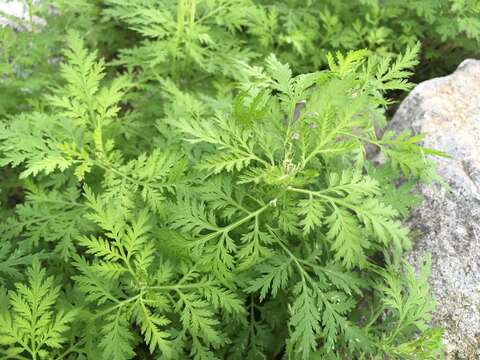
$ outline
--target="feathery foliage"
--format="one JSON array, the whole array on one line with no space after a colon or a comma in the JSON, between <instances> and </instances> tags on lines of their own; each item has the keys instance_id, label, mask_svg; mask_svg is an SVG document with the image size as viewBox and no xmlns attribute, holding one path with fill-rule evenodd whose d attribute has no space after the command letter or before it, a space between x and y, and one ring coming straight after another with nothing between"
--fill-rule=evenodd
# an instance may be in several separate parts
<instances>
[{"instance_id":1,"label":"feathery foliage","mask_svg":"<svg viewBox=\"0 0 480 360\"><path fill-rule=\"evenodd\" d=\"M275 2L242 0L116 1L54 1L33 7L28 28L17 34L6 28L0 31L9 39L18 39L17 50L2 48L0 87L8 89L13 101L0 104L0 180L3 186L0 230L0 356L15 359L345 359L437 359L442 356L441 331L427 325L434 307L427 287L429 259L417 274L401 257L410 246L409 233L400 221L419 200L413 190L418 181L435 180L435 172L429 157L443 154L421 146L422 135L384 133L391 91L406 91L421 49L416 40L442 32L441 19L448 4L468 21L477 8L460 9L456 1L444 1L414 10L412 1L379 6L376 1L350 2ZM391 21L391 29L384 26L399 15L421 22L426 19L440 28L419 28L400 41L390 32L404 25ZM376 167L366 155L366 145L377 147L385 161ZM50 45L28 64L24 52L40 50L39 40ZM370 20L380 26L367 37L363 29ZM465 34L465 50L478 35L473 31ZM33 21L35 15L46 17L46 25ZM349 22L347 14L360 14L356 22ZM68 28L67 46L60 45ZM449 36L465 31L450 28Z\"/></svg>"}]
</instances>

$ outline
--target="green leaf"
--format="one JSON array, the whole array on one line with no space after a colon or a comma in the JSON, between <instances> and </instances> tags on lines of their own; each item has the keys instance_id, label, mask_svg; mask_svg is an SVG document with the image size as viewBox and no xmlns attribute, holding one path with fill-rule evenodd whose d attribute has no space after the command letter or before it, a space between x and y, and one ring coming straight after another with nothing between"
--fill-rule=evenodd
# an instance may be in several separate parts
<instances>
[{"instance_id":1,"label":"green leaf","mask_svg":"<svg viewBox=\"0 0 480 360\"><path fill-rule=\"evenodd\" d=\"M294 352L298 354L303 359L309 359L311 353L317 349L317 338L321 333L320 323L322 306L318 303L314 292L303 282L295 284L294 292L295 300L288 310L291 314L289 325L292 329L290 337L290 341L294 344Z\"/></svg>"},{"instance_id":2,"label":"green leaf","mask_svg":"<svg viewBox=\"0 0 480 360\"><path fill-rule=\"evenodd\" d=\"M284 288L287 286L291 273L291 260L281 256L276 256L266 260L264 262L256 266L256 271L262 275L252 280L246 290L248 292L253 292L260 291L260 301L263 301L270 292L273 297L275 297L279 290Z\"/></svg>"},{"instance_id":3,"label":"green leaf","mask_svg":"<svg viewBox=\"0 0 480 360\"><path fill-rule=\"evenodd\" d=\"M167 358L171 358L173 354L174 349L172 348L172 344L170 340L171 335L167 332L159 329L168 325L171 322L165 317L152 314L145 304L141 303L137 311L137 320L140 324L142 332L146 342L149 346L150 353L154 353L157 348L161 351L162 355Z\"/></svg>"},{"instance_id":4,"label":"green leaf","mask_svg":"<svg viewBox=\"0 0 480 360\"><path fill-rule=\"evenodd\" d=\"M122 360L131 359L135 356L135 352L133 350L133 343L134 337L130 329L130 327L124 315L123 316L119 310L117 313L111 315L106 318L107 322L100 330L102 337L100 341L100 346L102 349L102 357L105 359Z\"/></svg>"},{"instance_id":5,"label":"green leaf","mask_svg":"<svg viewBox=\"0 0 480 360\"><path fill-rule=\"evenodd\" d=\"M363 267L366 263L366 258L365 251L369 245L358 222L354 216L346 210L339 208L335 208L331 215L328 216L326 220L329 226L329 230L326 235L328 239L332 242L331 247L335 254L335 258L342 263L345 267L350 268L357 266Z\"/></svg>"},{"instance_id":6,"label":"green leaf","mask_svg":"<svg viewBox=\"0 0 480 360\"><path fill-rule=\"evenodd\" d=\"M8 307L0 312L0 343L10 347L16 345L34 356L44 352L46 348L54 349L61 348L67 339L66 334L77 315L75 310L57 310L56 303L60 295L60 286L54 286L54 277L47 277L45 269L41 268L38 261L34 261L31 267L27 270L28 284L16 283L16 290L8 292ZM6 294L2 293L2 303L7 303Z\"/></svg>"},{"instance_id":7,"label":"green leaf","mask_svg":"<svg viewBox=\"0 0 480 360\"><path fill-rule=\"evenodd\" d=\"M308 235L314 228L321 225L324 219L324 215L325 209L322 203L315 200L311 195L308 199L304 200L300 200L298 214L303 217L302 222L301 220L300 225L303 229L304 235Z\"/></svg>"},{"instance_id":8,"label":"green leaf","mask_svg":"<svg viewBox=\"0 0 480 360\"><path fill-rule=\"evenodd\" d=\"M180 294L180 300L177 304L177 307L182 310L181 317L181 321L183 325L193 336L202 338L207 344L218 345L222 344L223 340L221 335L216 328L219 324L218 320L215 319L212 312L209 308L208 303L203 300L194 294Z\"/></svg>"}]
</instances>

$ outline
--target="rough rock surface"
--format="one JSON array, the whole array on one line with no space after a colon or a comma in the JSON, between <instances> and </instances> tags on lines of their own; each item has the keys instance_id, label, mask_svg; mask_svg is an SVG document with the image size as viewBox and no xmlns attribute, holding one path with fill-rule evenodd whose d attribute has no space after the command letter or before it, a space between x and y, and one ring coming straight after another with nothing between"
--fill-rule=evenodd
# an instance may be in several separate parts
<instances>
[{"instance_id":1,"label":"rough rock surface","mask_svg":"<svg viewBox=\"0 0 480 360\"><path fill-rule=\"evenodd\" d=\"M433 295L437 302L437 309L432 323L444 327L447 359L480 359L480 60L464 60L453 74L445 77L433 79L419 84L403 102L392 120L391 129L398 131L409 129L416 133L427 133L423 146L443 151L451 156L451 159L436 159L439 173L451 187L451 193L438 185L422 186L420 190L425 198L421 207L415 210L409 222L410 227L421 231L421 237L415 241L413 250L408 256L409 260L418 265L427 252L432 254L432 271L431 284Z\"/></svg>"},{"instance_id":2,"label":"rough rock surface","mask_svg":"<svg viewBox=\"0 0 480 360\"><path fill-rule=\"evenodd\" d=\"M15 0L0 0L0 11L7 15L7 17L0 15L0 27L5 26L11 27L17 30L27 30L31 27L28 23L28 7L25 1ZM45 20L40 18L36 16L33 16L33 22L38 25L45 25ZM41 0L32 0L33 5Z\"/></svg>"},{"instance_id":3,"label":"rough rock surface","mask_svg":"<svg viewBox=\"0 0 480 360\"><path fill-rule=\"evenodd\" d=\"M19 19L26 19L27 15L27 7L19 1L6 2L5 0L0 0L0 10L6 14ZM0 26L13 26L14 24L6 18L0 15Z\"/></svg>"}]
</instances>

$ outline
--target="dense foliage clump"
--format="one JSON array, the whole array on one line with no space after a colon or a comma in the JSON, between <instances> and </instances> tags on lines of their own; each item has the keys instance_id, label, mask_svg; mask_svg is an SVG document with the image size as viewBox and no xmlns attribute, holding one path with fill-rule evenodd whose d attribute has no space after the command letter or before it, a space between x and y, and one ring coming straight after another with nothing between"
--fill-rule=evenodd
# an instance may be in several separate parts
<instances>
[{"instance_id":1,"label":"dense foliage clump","mask_svg":"<svg viewBox=\"0 0 480 360\"><path fill-rule=\"evenodd\" d=\"M28 2L29 16L25 21L9 18L12 26L0 29L0 180L1 184L0 263L0 355L9 359L434 359L442 357L441 330L427 326L434 306L428 291L429 258L417 273L401 257L410 244L409 233L399 222L419 200L413 189L418 182L435 180L435 171L427 156L442 154L420 146L422 135L384 131L390 94L410 89L409 78L420 55L420 40L424 42L421 58L435 59L445 46L465 56L477 46L480 33L477 1L342 1L306 2L302 1L196 0L162 1L147 0L63 1ZM383 165L375 167L366 155L366 145L378 149Z\"/></svg>"}]
</instances>

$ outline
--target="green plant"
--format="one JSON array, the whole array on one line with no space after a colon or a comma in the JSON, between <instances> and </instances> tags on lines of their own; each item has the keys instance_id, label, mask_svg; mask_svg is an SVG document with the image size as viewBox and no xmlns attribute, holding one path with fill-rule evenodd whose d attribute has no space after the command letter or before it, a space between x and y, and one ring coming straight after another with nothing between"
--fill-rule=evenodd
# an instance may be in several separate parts
<instances>
[{"instance_id":1,"label":"green plant","mask_svg":"<svg viewBox=\"0 0 480 360\"><path fill-rule=\"evenodd\" d=\"M401 1L385 0L351 1L253 1L249 0L233 1L224 0L206 1L181 0L177 1L127 1L107 0L105 13L110 18L119 20L141 38L132 46L121 50L117 63L131 68L141 69L139 79L150 83L165 75L172 77L188 87L201 86L203 92L215 87L228 88L225 83L231 78L236 79L236 60L260 60L273 52L283 61L289 63L298 73L307 72L325 67L328 53L366 48L382 55L394 55L419 42L423 43L422 61L417 78L424 79L450 71L465 58L477 55L480 38L480 6L477 0L415 0Z\"/></svg>"},{"instance_id":2,"label":"green plant","mask_svg":"<svg viewBox=\"0 0 480 360\"><path fill-rule=\"evenodd\" d=\"M328 0L323 2L307 1L265 1L267 11L275 13L274 32L276 36L276 53L281 53L283 58L292 64L305 66L305 69L321 66L325 61L325 56L329 51L367 48L382 54L390 54L404 51L406 46L411 46L420 40L423 45L422 58L417 77L423 80L450 71L467 57L477 55L480 38L480 3L476 0L467 1L461 0L408 0L404 1L382 0L338 1Z\"/></svg>"},{"instance_id":3,"label":"green plant","mask_svg":"<svg viewBox=\"0 0 480 360\"><path fill-rule=\"evenodd\" d=\"M0 293L0 350L6 358L105 359L155 358L234 359L307 359L440 358L442 350L440 329L427 328L433 305L427 290L428 261L418 277L400 257L409 244L408 232L398 221L416 197L410 194L416 180L430 180L435 174L425 155L441 153L419 146L420 136L386 134L378 139L375 129L385 127L385 91L410 89L407 79L416 63L419 46L409 47L402 57L376 56L362 50L327 56L328 70L294 76L291 68L270 54L263 67L235 63L237 85L224 93L201 92L201 85L182 90L183 67L159 76L156 90L137 78L133 71L106 79L105 64L72 32L60 71L63 80L52 79L49 92L39 99L41 106L2 119L0 131L0 164L11 171L16 168L25 199L4 212L7 216L1 226L0 271L6 289ZM381 169L371 167L363 146L368 143L378 147L386 159ZM401 177L412 180L398 190L393 184ZM26 281L20 270L30 263ZM183 58L171 55L173 62ZM209 60L218 61L216 53Z\"/></svg>"},{"instance_id":4,"label":"green plant","mask_svg":"<svg viewBox=\"0 0 480 360\"><path fill-rule=\"evenodd\" d=\"M68 0L45 0L36 2L25 0L29 15L24 22L0 12L0 17L7 18L23 31L15 32L7 27L0 28L0 37L2 45L0 73L0 89L3 95L0 101L0 114L5 115L38 107L42 90L57 74L56 65L66 30L78 30L90 46L97 48L115 70L127 71L134 75L137 91L131 94L130 105L142 111L142 118L151 119L163 111L161 95L156 91L162 80L170 79L183 88L216 97L217 93L231 97L239 74L238 61L258 65L272 52L282 61L290 64L297 73L316 71L326 67L328 52L356 50L362 47L381 55L395 55L418 42L422 43L421 63L414 78L421 80L449 72L465 58L477 55L480 38L480 3L476 0L404 0L319 1L215 0Z\"/></svg>"}]
</instances>

